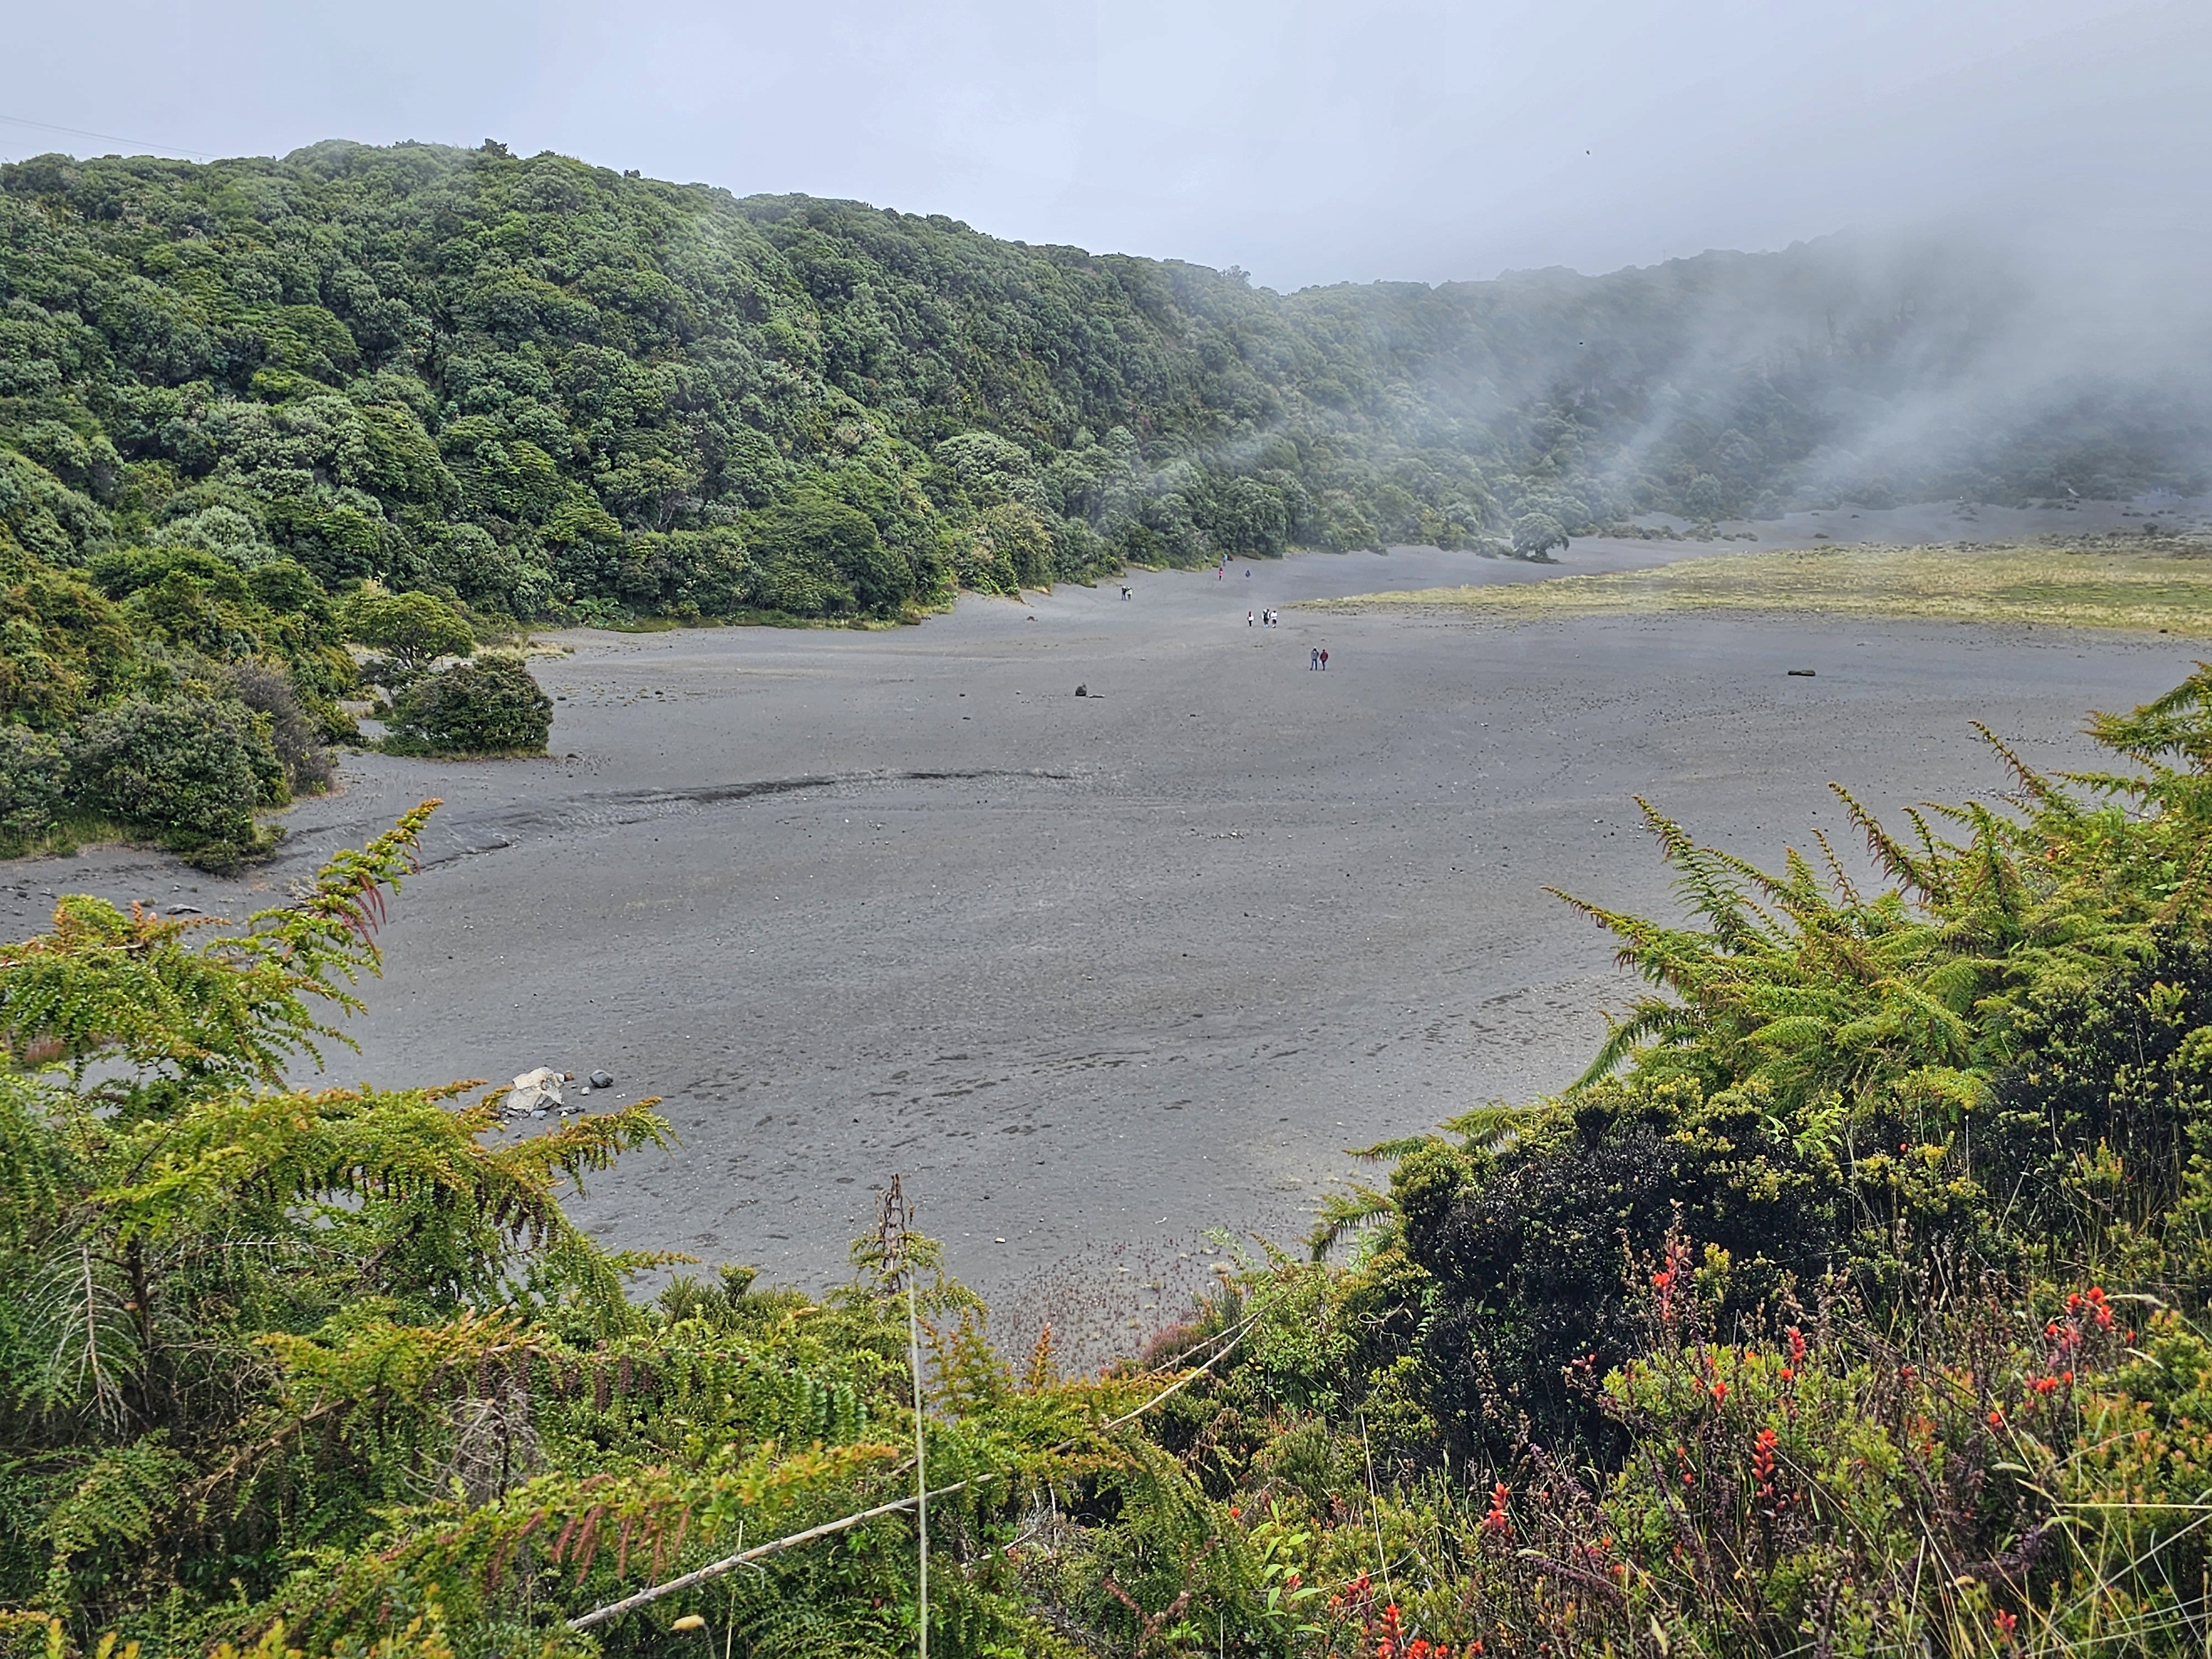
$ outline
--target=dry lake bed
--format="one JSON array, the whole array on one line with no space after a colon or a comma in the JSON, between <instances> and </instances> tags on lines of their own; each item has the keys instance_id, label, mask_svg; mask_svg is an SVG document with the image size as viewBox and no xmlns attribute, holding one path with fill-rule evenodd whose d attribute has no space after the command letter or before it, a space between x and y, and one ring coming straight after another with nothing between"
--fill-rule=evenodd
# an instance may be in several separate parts
<instances>
[{"instance_id":1,"label":"dry lake bed","mask_svg":"<svg viewBox=\"0 0 2212 1659\"><path fill-rule=\"evenodd\" d=\"M1136 1317L1206 1228L1294 1238L1358 1146L1566 1084L1634 987L1612 966L1607 939L1542 890L1554 885L1615 905L1664 909L1669 886L1631 796L1644 794L1705 838L1769 861L1815 826L1844 831L1830 779L1880 808L2002 789L2003 777L1968 725L1978 718L2050 766L2083 762L2082 713L2142 701L2188 671L2187 643L2144 636L1740 616L1502 622L1290 610L1304 599L1547 574L1474 556L1401 550L1164 573L1017 602L971 599L920 627L881 632L732 629L551 635L569 653L535 664L557 702L552 761L466 764L349 757L341 793L297 808L281 859L236 884L123 848L10 866L0 924L25 936L66 889L237 914L427 795L446 799L386 935L386 973L328 1065L332 1081L502 1079L536 1065L614 1073L620 1098L659 1096L680 1144L632 1155L593 1184L577 1212L607 1242L758 1264L768 1279L831 1283L895 1170L959 1274L1011 1306L1137 1262L1098 1314ZM1577 543L1560 572L1661 562L1692 548ZM1280 606L1280 627L1248 626L1247 611Z\"/></svg>"}]
</instances>

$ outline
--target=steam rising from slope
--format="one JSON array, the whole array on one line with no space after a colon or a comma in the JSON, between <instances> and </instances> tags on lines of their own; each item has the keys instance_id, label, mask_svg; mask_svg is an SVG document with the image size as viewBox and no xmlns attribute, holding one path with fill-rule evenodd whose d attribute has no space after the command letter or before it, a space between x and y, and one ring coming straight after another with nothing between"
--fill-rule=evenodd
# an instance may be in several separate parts
<instances>
[{"instance_id":1,"label":"steam rising from slope","mask_svg":"<svg viewBox=\"0 0 2212 1659\"><path fill-rule=\"evenodd\" d=\"M1720 252L1593 277L1559 270L1510 273L1493 283L1305 290L1287 306L1323 329L1362 311L1380 319L1367 342L1403 374L1447 439L1478 428L1503 443L1510 471L1525 477L1581 475L1624 506L1668 505L1699 516L1776 512L1792 501L1972 495L1995 501L2201 489L2212 463L2212 308L2167 256L2109 260L2036 249L2022 236L1955 232L1914 236L1836 235L1766 257Z\"/></svg>"}]
</instances>

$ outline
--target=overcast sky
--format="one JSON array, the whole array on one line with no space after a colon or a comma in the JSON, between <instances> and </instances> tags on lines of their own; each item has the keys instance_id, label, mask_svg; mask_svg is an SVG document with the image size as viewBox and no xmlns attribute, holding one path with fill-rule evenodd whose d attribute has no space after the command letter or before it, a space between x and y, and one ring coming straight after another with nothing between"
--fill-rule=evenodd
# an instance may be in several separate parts
<instances>
[{"instance_id":1,"label":"overcast sky","mask_svg":"<svg viewBox=\"0 0 2212 1659\"><path fill-rule=\"evenodd\" d=\"M1 0L10 64L0 99L0 155L153 150L216 155L277 154L323 137L507 143L746 193L797 191L952 216L998 235L1244 267L1271 287L1383 277L1439 281L1547 264L1599 270L1717 247L1769 248L1846 227L1875 229L1968 217L2031 227L2042 237L2127 232L2139 251L2199 237L2212 198L2212 0L1513 0L1513 3L1309 3L1305 1L824 0L772 5L670 0L634 8L571 0L389 0L340 6L246 0ZM113 136L126 144L23 124L32 121Z\"/></svg>"}]
</instances>

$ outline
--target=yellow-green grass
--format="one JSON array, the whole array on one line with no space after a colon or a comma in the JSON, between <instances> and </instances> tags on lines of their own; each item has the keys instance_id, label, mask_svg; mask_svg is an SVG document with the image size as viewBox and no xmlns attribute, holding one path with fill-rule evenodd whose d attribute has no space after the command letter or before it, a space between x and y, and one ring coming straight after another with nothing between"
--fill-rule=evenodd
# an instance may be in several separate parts
<instances>
[{"instance_id":1,"label":"yellow-green grass","mask_svg":"<svg viewBox=\"0 0 2212 1659\"><path fill-rule=\"evenodd\" d=\"M1816 612L1850 617L1932 619L2130 630L2212 637L2212 547L2181 541L2138 544L2107 542L2082 546L1826 548L1698 556L1644 570L1480 586L1372 593L1314 603L1324 607L1423 606L1506 619L1684 611Z\"/></svg>"}]
</instances>

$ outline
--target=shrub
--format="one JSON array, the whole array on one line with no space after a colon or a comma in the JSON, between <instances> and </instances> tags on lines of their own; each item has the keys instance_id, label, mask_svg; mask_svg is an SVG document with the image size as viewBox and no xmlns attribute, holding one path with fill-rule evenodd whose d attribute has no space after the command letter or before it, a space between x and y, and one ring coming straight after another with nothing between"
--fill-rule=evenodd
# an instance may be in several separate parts
<instances>
[{"instance_id":1,"label":"shrub","mask_svg":"<svg viewBox=\"0 0 2212 1659\"><path fill-rule=\"evenodd\" d=\"M325 598L324 591L311 572L295 561L287 558L270 561L249 571L246 580L255 598L274 612L307 612L315 611Z\"/></svg>"},{"instance_id":2,"label":"shrub","mask_svg":"<svg viewBox=\"0 0 2212 1659\"><path fill-rule=\"evenodd\" d=\"M505 657L489 657L416 680L394 700L386 746L397 752L471 754L543 753L550 733L553 704L519 659Z\"/></svg>"},{"instance_id":3,"label":"shrub","mask_svg":"<svg viewBox=\"0 0 2212 1659\"><path fill-rule=\"evenodd\" d=\"M283 781L289 794L320 793L329 787L334 771L316 726L301 704L289 673L280 665L248 661L231 666L228 676L240 702L249 709L266 718L269 744L283 769Z\"/></svg>"},{"instance_id":4,"label":"shrub","mask_svg":"<svg viewBox=\"0 0 2212 1659\"><path fill-rule=\"evenodd\" d=\"M148 825L179 848L251 850L258 844L252 813L260 794L259 773L276 762L250 711L238 703L190 696L164 703L135 698L96 714L83 727L71 764L72 791L85 805Z\"/></svg>"},{"instance_id":5,"label":"shrub","mask_svg":"<svg viewBox=\"0 0 2212 1659\"><path fill-rule=\"evenodd\" d=\"M0 591L0 715L46 729L67 729L88 707L102 702L139 683L147 666L119 610L76 573L35 568Z\"/></svg>"},{"instance_id":6,"label":"shrub","mask_svg":"<svg viewBox=\"0 0 2212 1659\"><path fill-rule=\"evenodd\" d=\"M990 550L994 560L1010 564L1017 580L1008 591L1018 593L1020 587L1048 588L1054 574L1051 535L1036 513L1023 504L1010 501L987 509L977 520L978 543Z\"/></svg>"},{"instance_id":7,"label":"shrub","mask_svg":"<svg viewBox=\"0 0 2212 1659\"><path fill-rule=\"evenodd\" d=\"M60 743L51 735L13 724L0 727L0 837L24 842L40 835L52 826L67 779L68 765Z\"/></svg>"},{"instance_id":8,"label":"shrub","mask_svg":"<svg viewBox=\"0 0 2212 1659\"><path fill-rule=\"evenodd\" d=\"M914 596L915 580L912 568L896 550L884 546L873 523L863 514L823 495L805 491L757 519L749 534L749 549L763 572L763 599L778 608L793 609L794 614L834 614L854 608L877 612L892 611Z\"/></svg>"}]
</instances>

